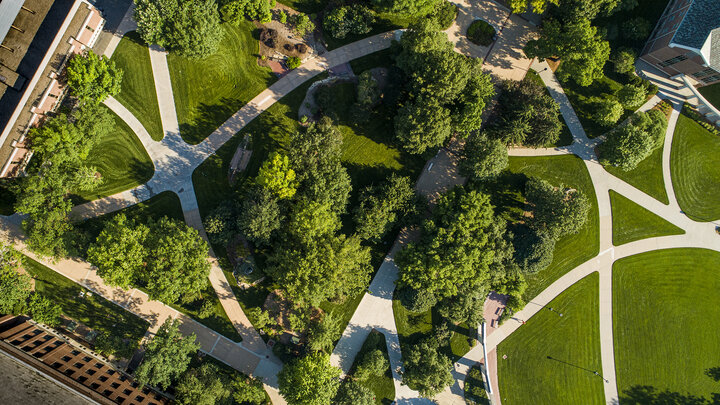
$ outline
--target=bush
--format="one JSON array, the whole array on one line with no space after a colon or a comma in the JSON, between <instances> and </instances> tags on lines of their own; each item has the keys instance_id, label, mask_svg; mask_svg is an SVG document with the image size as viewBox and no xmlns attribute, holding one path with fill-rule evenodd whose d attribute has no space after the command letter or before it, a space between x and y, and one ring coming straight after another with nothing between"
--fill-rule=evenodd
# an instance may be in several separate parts
<instances>
[{"instance_id":1,"label":"bush","mask_svg":"<svg viewBox=\"0 0 720 405\"><path fill-rule=\"evenodd\" d=\"M685 103L682 109L683 114L684 114L698 123L706 129L715 135L720 136L720 130L714 125L706 120L705 118L689 105Z\"/></svg>"},{"instance_id":2,"label":"bush","mask_svg":"<svg viewBox=\"0 0 720 405\"><path fill-rule=\"evenodd\" d=\"M617 95L618 99L623 106L628 109L634 109L640 107L645 101L647 94L645 88L637 86L631 85L626 85L618 91Z\"/></svg>"},{"instance_id":3,"label":"bush","mask_svg":"<svg viewBox=\"0 0 720 405\"><path fill-rule=\"evenodd\" d=\"M491 44L496 33L495 29L488 23L482 20L476 20L468 27L466 35L469 40L476 45L487 46Z\"/></svg>"},{"instance_id":4,"label":"bush","mask_svg":"<svg viewBox=\"0 0 720 405\"><path fill-rule=\"evenodd\" d=\"M356 4L350 6L343 6L332 10L324 17L323 25L334 38L342 39L349 34L361 35L370 32L371 26L374 22L374 17L372 11L364 5Z\"/></svg>"},{"instance_id":5,"label":"bush","mask_svg":"<svg viewBox=\"0 0 720 405\"><path fill-rule=\"evenodd\" d=\"M293 57L288 57L286 60L286 65L288 69L293 70L300 66L302 63L301 59L299 57L291 56Z\"/></svg>"},{"instance_id":6,"label":"bush","mask_svg":"<svg viewBox=\"0 0 720 405\"><path fill-rule=\"evenodd\" d=\"M306 14L299 14L293 17L294 32L299 36L304 37L308 33L315 30L315 25Z\"/></svg>"},{"instance_id":7,"label":"bush","mask_svg":"<svg viewBox=\"0 0 720 405\"><path fill-rule=\"evenodd\" d=\"M458 9L456 5L448 1L442 1L437 4L436 9L430 16L432 18L436 21L438 25L440 30L445 30L449 28L457 17Z\"/></svg>"},{"instance_id":8,"label":"bush","mask_svg":"<svg viewBox=\"0 0 720 405\"><path fill-rule=\"evenodd\" d=\"M610 126L616 123L621 117L624 111L623 107L617 100L608 98L593 97L590 101L594 108L594 112L592 113L591 118L602 126Z\"/></svg>"},{"instance_id":9,"label":"bush","mask_svg":"<svg viewBox=\"0 0 720 405\"><path fill-rule=\"evenodd\" d=\"M383 352L376 348L375 350L365 353L361 359L354 374L355 377L361 380L368 380L374 378L378 378L383 376L389 367L389 363Z\"/></svg>"},{"instance_id":10,"label":"bush","mask_svg":"<svg viewBox=\"0 0 720 405\"><path fill-rule=\"evenodd\" d=\"M614 67L615 72L622 74L626 74L630 73L634 71L634 66L636 59L636 55L634 51L629 49L625 49L620 51L615 54L612 60Z\"/></svg>"},{"instance_id":11,"label":"bush","mask_svg":"<svg viewBox=\"0 0 720 405\"><path fill-rule=\"evenodd\" d=\"M622 24L621 29L623 36L628 39L635 41L641 41L646 39L650 33L651 27L652 29L650 22L646 19L641 17L637 17L626 21Z\"/></svg>"},{"instance_id":12,"label":"bush","mask_svg":"<svg viewBox=\"0 0 720 405\"><path fill-rule=\"evenodd\" d=\"M287 22L287 14L284 10L280 10L279 13L279 22L282 24L286 24Z\"/></svg>"}]
</instances>

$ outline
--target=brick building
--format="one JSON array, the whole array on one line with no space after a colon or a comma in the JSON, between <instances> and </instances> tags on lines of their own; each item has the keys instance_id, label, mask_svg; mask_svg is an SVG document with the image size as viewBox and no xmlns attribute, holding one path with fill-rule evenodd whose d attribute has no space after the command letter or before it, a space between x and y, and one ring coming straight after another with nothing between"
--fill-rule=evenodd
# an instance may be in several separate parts
<instances>
[{"instance_id":1,"label":"brick building","mask_svg":"<svg viewBox=\"0 0 720 405\"><path fill-rule=\"evenodd\" d=\"M671 0L666 8L641 53L641 59L663 71L671 77L681 75L691 78L696 82L698 87L716 83L720 83L720 0Z\"/></svg>"}]
</instances>

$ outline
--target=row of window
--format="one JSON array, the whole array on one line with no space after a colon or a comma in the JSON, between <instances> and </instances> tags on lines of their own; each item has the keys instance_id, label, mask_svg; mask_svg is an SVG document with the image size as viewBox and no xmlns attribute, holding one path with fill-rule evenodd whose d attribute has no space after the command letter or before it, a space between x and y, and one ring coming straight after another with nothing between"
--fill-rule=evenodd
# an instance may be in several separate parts
<instances>
[{"instance_id":1,"label":"row of window","mask_svg":"<svg viewBox=\"0 0 720 405\"><path fill-rule=\"evenodd\" d=\"M711 83L720 80L720 73L710 67L701 71L692 74L694 78L701 80L705 83ZM657 64L663 68L677 63L688 59L687 55L683 54L666 60Z\"/></svg>"}]
</instances>

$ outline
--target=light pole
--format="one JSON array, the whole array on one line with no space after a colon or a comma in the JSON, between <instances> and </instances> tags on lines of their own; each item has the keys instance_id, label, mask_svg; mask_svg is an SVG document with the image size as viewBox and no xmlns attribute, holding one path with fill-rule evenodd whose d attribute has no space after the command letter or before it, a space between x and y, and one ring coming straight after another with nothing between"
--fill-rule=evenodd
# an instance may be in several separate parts
<instances>
[{"instance_id":1,"label":"light pole","mask_svg":"<svg viewBox=\"0 0 720 405\"><path fill-rule=\"evenodd\" d=\"M547 307L549 310L557 314L561 317L563 316L563 314L557 311L556 311L551 307Z\"/></svg>"}]
</instances>

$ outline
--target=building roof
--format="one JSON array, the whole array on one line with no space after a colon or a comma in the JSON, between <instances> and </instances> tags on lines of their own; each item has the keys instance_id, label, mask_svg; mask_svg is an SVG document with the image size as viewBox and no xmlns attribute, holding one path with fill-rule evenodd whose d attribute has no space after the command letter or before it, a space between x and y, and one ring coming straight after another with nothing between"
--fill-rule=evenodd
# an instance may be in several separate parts
<instances>
[{"instance_id":1,"label":"building roof","mask_svg":"<svg viewBox=\"0 0 720 405\"><path fill-rule=\"evenodd\" d=\"M4 40L20 10L23 5L25 0L2 0L0 3L0 42L1 44Z\"/></svg>"},{"instance_id":2,"label":"building roof","mask_svg":"<svg viewBox=\"0 0 720 405\"><path fill-rule=\"evenodd\" d=\"M720 27L720 0L694 0L676 31L671 42L678 45L689 48L699 50L703 47L711 32L715 29Z\"/></svg>"},{"instance_id":3,"label":"building roof","mask_svg":"<svg viewBox=\"0 0 720 405\"><path fill-rule=\"evenodd\" d=\"M712 31L708 40L710 42L709 47L709 57L705 59L707 59L708 65L720 73L720 28L717 28Z\"/></svg>"}]
</instances>

